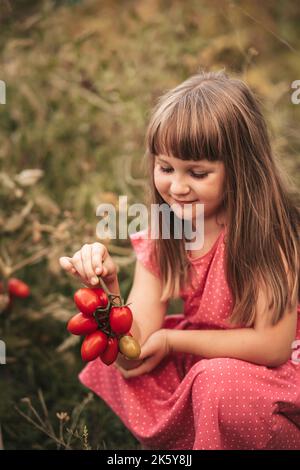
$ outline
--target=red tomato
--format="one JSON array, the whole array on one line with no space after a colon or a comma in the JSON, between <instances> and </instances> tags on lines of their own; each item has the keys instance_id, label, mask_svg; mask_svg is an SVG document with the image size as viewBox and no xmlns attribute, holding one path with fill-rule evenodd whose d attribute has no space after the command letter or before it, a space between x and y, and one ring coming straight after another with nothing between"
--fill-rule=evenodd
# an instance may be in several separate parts
<instances>
[{"instance_id":1,"label":"red tomato","mask_svg":"<svg viewBox=\"0 0 300 470\"><path fill-rule=\"evenodd\" d=\"M105 291L101 288L92 288L92 289L97 295L100 300L100 307L103 308L107 307L108 303L108 297Z\"/></svg>"},{"instance_id":2,"label":"red tomato","mask_svg":"<svg viewBox=\"0 0 300 470\"><path fill-rule=\"evenodd\" d=\"M84 316L81 312L74 316L70 319L67 326L67 330L71 333L75 335L86 335L91 333L97 330L98 329L98 325L96 321L93 317L88 317Z\"/></svg>"},{"instance_id":3,"label":"red tomato","mask_svg":"<svg viewBox=\"0 0 300 470\"><path fill-rule=\"evenodd\" d=\"M109 365L113 363L116 359L118 355L118 339L115 337L109 337L107 346L104 352L100 354L100 359L107 365Z\"/></svg>"},{"instance_id":4,"label":"red tomato","mask_svg":"<svg viewBox=\"0 0 300 470\"><path fill-rule=\"evenodd\" d=\"M132 326L133 318L132 312L128 306L116 306L111 308L109 316L109 321L112 331L117 334L123 334L128 332Z\"/></svg>"},{"instance_id":5,"label":"red tomato","mask_svg":"<svg viewBox=\"0 0 300 470\"><path fill-rule=\"evenodd\" d=\"M82 344L81 351L81 356L84 362L91 361L96 359L105 349L108 343L108 339L105 333L99 330L87 335Z\"/></svg>"},{"instance_id":6,"label":"red tomato","mask_svg":"<svg viewBox=\"0 0 300 470\"><path fill-rule=\"evenodd\" d=\"M88 316L92 316L97 307L101 306L101 300L97 294L96 292L89 288L80 288L75 292L74 296L74 300L78 308L84 315Z\"/></svg>"},{"instance_id":7,"label":"red tomato","mask_svg":"<svg viewBox=\"0 0 300 470\"><path fill-rule=\"evenodd\" d=\"M8 280L8 290L11 295L16 297L25 298L29 296L30 294L30 290L28 285L22 281L16 278L12 278Z\"/></svg>"}]
</instances>

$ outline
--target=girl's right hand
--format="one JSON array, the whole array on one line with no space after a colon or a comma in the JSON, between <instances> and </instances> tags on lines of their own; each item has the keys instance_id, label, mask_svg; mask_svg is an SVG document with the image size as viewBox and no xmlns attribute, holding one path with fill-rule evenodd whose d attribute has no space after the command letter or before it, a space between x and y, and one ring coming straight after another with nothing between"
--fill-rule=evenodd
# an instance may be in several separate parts
<instances>
[{"instance_id":1,"label":"girl's right hand","mask_svg":"<svg viewBox=\"0 0 300 470\"><path fill-rule=\"evenodd\" d=\"M117 279L117 275L118 269L108 252L106 246L100 243L96 242L91 244L84 244L81 249L74 253L73 257L62 256L59 260L61 267L74 276L81 279L81 281L89 287L95 287L99 282L98 276L100 276L108 286L114 283Z\"/></svg>"}]
</instances>

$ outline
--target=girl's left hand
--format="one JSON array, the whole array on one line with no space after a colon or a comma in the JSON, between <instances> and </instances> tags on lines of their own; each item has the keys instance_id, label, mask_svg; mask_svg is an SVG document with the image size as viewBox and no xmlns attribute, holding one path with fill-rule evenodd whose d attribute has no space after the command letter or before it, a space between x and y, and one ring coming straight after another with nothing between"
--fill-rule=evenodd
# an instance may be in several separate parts
<instances>
[{"instance_id":1,"label":"girl's left hand","mask_svg":"<svg viewBox=\"0 0 300 470\"><path fill-rule=\"evenodd\" d=\"M168 338L167 329L160 329L150 335L143 345L141 347L141 353L138 360L143 360L142 364L133 369L127 370L123 369L118 365L114 364L116 368L120 371L124 378L129 378L138 376L149 372L155 368L162 360L165 357L171 352Z\"/></svg>"}]
</instances>

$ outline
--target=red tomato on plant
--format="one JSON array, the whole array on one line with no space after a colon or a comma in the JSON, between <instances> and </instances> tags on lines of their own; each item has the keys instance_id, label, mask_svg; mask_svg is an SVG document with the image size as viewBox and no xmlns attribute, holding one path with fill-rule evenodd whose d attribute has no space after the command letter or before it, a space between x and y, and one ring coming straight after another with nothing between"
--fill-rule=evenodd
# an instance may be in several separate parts
<instances>
[{"instance_id":1,"label":"red tomato on plant","mask_svg":"<svg viewBox=\"0 0 300 470\"><path fill-rule=\"evenodd\" d=\"M117 359L118 353L118 339L115 337L109 337L107 346L104 352L100 354L100 358L106 365L110 365L111 364Z\"/></svg>"},{"instance_id":2,"label":"red tomato on plant","mask_svg":"<svg viewBox=\"0 0 300 470\"><path fill-rule=\"evenodd\" d=\"M88 316L92 316L97 307L101 306L101 300L96 292L89 288L80 288L75 292L74 296L74 300L78 308L84 315Z\"/></svg>"},{"instance_id":3,"label":"red tomato on plant","mask_svg":"<svg viewBox=\"0 0 300 470\"><path fill-rule=\"evenodd\" d=\"M132 312L128 306L116 306L111 308L109 316L109 321L112 331L117 334L123 334L128 332L132 326L133 318Z\"/></svg>"},{"instance_id":4,"label":"red tomato on plant","mask_svg":"<svg viewBox=\"0 0 300 470\"><path fill-rule=\"evenodd\" d=\"M91 333L97 330L98 329L98 325L96 321L93 317L88 317L84 316L81 312L74 316L70 319L67 326L67 330L71 333L75 335L86 335Z\"/></svg>"},{"instance_id":5,"label":"red tomato on plant","mask_svg":"<svg viewBox=\"0 0 300 470\"><path fill-rule=\"evenodd\" d=\"M105 349L108 343L108 339L105 333L99 330L87 335L82 344L81 351L81 356L84 362L91 361L96 359Z\"/></svg>"},{"instance_id":6,"label":"red tomato on plant","mask_svg":"<svg viewBox=\"0 0 300 470\"><path fill-rule=\"evenodd\" d=\"M101 303L100 302L100 307L103 308L107 307L108 303L109 302L108 297L105 291L101 288L93 288L92 290L96 293Z\"/></svg>"},{"instance_id":7,"label":"red tomato on plant","mask_svg":"<svg viewBox=\"0 0 300 470\"><path fill-rule=\"evenodd\" d=\"M29 296L30 294L30 290L28 285L19 279L15 278L12 278L8 280L8 290L11 295L16 297L25 298Z\"/></svg>"}]
</instances>

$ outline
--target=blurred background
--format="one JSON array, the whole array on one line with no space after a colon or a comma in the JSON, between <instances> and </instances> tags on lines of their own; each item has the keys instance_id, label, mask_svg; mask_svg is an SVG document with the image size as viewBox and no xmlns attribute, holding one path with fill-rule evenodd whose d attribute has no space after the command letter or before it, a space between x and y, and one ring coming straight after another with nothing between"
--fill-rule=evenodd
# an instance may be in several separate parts
<instances>
[{"instance_id":1,"label":"blurred background","mask_svg":"<svg viewBox=\"0 0 300 470\"><path fill-rule=\"evenodd\" d=\"M100 202L108 202L117 205L119 195L128 195L128 203L143 202L147 183L142 165L145 131L151 109L159 95L203 68L209 70L225 69L229 74L245 79L259 99L269 126L274 150L291 187L296 188L300 182L300 141L299 137L300 105L292 103L292 82L300 78L300 4L295 0L270 1L154 0L68 0L0 0L0 79L6 83L6 104L0 104L0 232L0 339L6 343L6 364L0 366L0 447L7 449L139 449L139 443L101 399L90 394L79 382L77 376L83 365L80 356L80 342L66 331L66 322L76 311L72 296L80 284L60 270L58 258L63 255L71 255L85 243L97 241L95 230L98 220L95 211ZM135 258L129 240L112 240L107 247L120 268L119 277L123 298L127 297L132 281ZM8 296L7 281L13 277L22 280L30 288L30 296ZM170 305L170 314L181 308L176 302Z\"/></svg>"}]
</instances>

